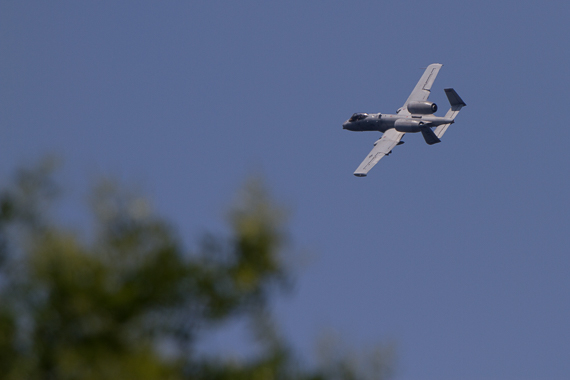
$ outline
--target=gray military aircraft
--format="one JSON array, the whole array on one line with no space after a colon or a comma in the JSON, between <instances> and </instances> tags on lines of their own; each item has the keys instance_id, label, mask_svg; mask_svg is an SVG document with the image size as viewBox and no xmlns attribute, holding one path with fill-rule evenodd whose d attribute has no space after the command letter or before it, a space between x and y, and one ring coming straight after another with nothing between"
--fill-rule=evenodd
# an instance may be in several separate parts
<instances>
[{"instance_id":1,"label":"gray military aircraft","mask_svg":"<svg viewBox=\"0 0 570 380\"><path fill-rule=\"evenodd\" d=\"M428 66L404 105L394 114L382 114L354 113L350 119L343 123L343 128L352 131L378 131L383 132L383 136L374 143L374 147L354 173L354 176L365 177L371 168L378 163L381 158L390 154L395 146L403 144L402 137L407 133L414 133L421 132L427 144L431 145L441 142L441 138L449 126L454 123L454 119L465 104L453 88L444 89L451 107L444 117L433 116L438 108L436 104L427 101L433 83L442 65L435 63Z\"/></svg>"}]
</instances>

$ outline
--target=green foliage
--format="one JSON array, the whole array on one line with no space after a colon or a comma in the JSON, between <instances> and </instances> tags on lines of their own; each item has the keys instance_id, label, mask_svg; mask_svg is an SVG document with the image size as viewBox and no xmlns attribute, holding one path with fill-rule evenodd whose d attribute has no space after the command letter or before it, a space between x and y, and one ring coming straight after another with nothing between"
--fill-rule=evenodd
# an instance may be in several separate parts
<instances>
[{"instance_id":1,"label":"green foliage","mask_svg":"<svg viewBox=\"0 0 570 380\"><path fill-rule=\"evenodd\" d=\"M288 274L280 253L285 239L282 211L269 199L260 181L249 181L229 217L232 233L229 238L206 236L197 252L187 253L168 223L151 212L146 200L121 190L112 182L103 182L95 191L92 203L94 221L91 234L86 237L56 223L50 211L50 205L59 192L52 175L53 165L48 163L33 169L18 172L15 182L0 193L0 379L196 379L213 380L236 379L357 379L353 368L349 375L330 374L336 364L328 363L320 370L311 371L301 368L273 324L267 305L275 291L287 284ZM196 353L196 343L204 332L237 318L248 318L257 342L264 348L258 356L239 362L217 357L205 357Z\"/></svg>"}]
</instances>

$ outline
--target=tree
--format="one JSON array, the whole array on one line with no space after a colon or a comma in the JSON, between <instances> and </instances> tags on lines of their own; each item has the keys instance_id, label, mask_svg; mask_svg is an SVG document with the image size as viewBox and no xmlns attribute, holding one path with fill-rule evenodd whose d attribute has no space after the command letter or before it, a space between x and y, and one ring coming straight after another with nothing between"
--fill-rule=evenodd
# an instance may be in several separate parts
<instances>
[{"instance_id":1,"label":"tree","mask_svg":"<svg viewBox=\"0 0 570 380\"><path fill-rule=\"evenodd\" d=\"M35 168L18 171L14 183L0 192L0 376L5 379L143 379L350 379L365 378L346 359L338 358L319 369L309 370L302 367L275 327L267 306L271 298L288 283L289 274L280 252L285 238L282 210L275 206L259 181L250 181L245 187L240 201L230 212L231 237L227 238L211 235L205 236L197 252L187 252L169 223L151 212L145 200L121 189L113 182L105 181L95 190L92 205L94 222L87 236L57 223L51 211L51 205L59 193L58 186L53 179L53 165L45 163ZM235 318L250 318L253 332L264 347L261 354L243 362L234 362L223 358L202 356L194 350L201 334Z\"/></svg>"}]
</instances>

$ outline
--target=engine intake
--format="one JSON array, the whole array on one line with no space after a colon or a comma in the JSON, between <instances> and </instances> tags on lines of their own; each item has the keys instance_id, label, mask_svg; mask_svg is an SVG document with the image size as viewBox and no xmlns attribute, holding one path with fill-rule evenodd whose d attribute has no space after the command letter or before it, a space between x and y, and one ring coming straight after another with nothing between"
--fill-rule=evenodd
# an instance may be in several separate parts
<instances>
[{"instance_id":1,"label":"engine intake","mask_svg":"<svg viewBox=\"0 0 570 380\"><path fill-rule=\"evenodd\" d=\"M416 101L408 103L407 107L408 111L412 114L431 114L435 113L438 109L437 105L434 103L426 101Z\"/></svg>"}]
</instances>

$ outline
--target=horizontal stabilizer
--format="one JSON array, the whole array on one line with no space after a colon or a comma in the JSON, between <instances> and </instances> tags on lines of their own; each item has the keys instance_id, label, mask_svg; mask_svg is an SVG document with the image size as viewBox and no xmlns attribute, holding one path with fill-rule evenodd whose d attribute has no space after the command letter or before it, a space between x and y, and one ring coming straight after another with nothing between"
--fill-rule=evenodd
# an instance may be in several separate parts
<instances>
[{"instance_id":1,"label":"horizontal stabilizer","mask_svg":"<svg viewBox=\"0 0 570 380\"><path fill-rule=\"evenodd\" d=\"M462 108L467 105L465 103L453 88L448 88L444 90L450 103L451 107L445 116L445 118L454 120L457 115ZM434 132L437 137L441 138L451 124L444 124L437 127Z\"/></svg>"}]
</instances>

